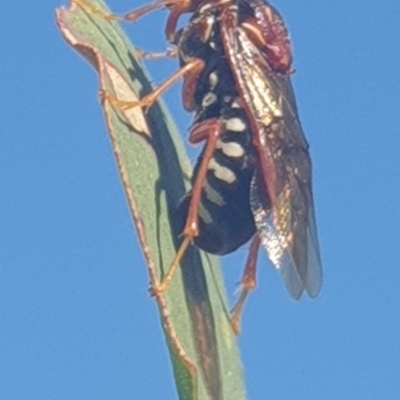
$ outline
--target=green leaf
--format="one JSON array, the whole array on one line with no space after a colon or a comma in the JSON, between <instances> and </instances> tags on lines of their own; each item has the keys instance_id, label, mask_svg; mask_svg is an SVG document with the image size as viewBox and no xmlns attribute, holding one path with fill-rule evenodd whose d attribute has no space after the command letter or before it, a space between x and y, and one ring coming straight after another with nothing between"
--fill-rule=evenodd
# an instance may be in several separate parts
<instances>
[{"instance_id":1,"label":"green leaf","mask_svg":"<svg viewBox=\"0 0 400 400\"><path fill-rule=\"evenodd\" d=\"M173 279L171 286L164 294L155 296L170 355L180 399L240 400L246 398L244 389L243 374L235 337L230 326L228 308L220 271L215 258L200 253L192 246L182 261L180 271ZM105 119L120 175L147 265L151 283L157 283L168 268L180 242L174 214L179 200L188 190L188 184L184 177L188 175L189 164L179 135L162 101L158 101L145 115L141 108L132 108L126 111L116 110L106 100L103 105ZM120 100L134 101L151 91L148 75L138 58L134 49L118 25L87 9L73 3L70 9L59 8L56 12L57 24L65 40L87 60L98 72L100 89L114 94ZM108 11L102 1L90 0L95 9Z\"/></svg>"}]
</instances>

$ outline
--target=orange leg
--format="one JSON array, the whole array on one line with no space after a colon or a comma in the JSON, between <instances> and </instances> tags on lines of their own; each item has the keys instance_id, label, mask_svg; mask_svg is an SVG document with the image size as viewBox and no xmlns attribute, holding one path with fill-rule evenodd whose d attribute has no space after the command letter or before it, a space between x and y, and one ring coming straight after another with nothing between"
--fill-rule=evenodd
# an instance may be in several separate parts
<instances>
[{"instance_id":1,"label":"orange leg","mask_svg":"<svg viewBox=\"0 0 400 400\"><path fill-rule=\"evenodd\" d=\"M174 39L178 18L184 13L190 10L192 6L191 0L159 0L123 14L116 14L107 12L94 6L87 0L70 0L71 2L79 5L90 13L101 17L107 20L113 20L130 22L134 22L146 14L154 10L164 7L168 7L171 9L167 20L165 32L168 40L172 43Z\"/></svg>"},{"instance_id":2,"label":"orange leg","mask_svg":"<svg viewBox=\"0 0 400 400\"><path fill-rule=\"evenodd\" d=\"M242 278L240 284L241 288L241 292L238 300L234 306L231 312L231 325L233 330L236 335L238 335L240 331L240 321L241 315L245 301L250 291L254 290L256 286L256 268L257 264L258 252L260 245L260 238L257 233L253 238L251 244L248 257L246 263Z\"/></svg>"},{"instance_id":3,"label":"orange leg","mask_svg":"<svg viewBox=\"0 0 400 400\"><path fill-rule=\"evenodd\" d=\"M78 5L84 9L89 13L93 15L96 15L103 18L107 20L117 20L119 21L124 20L124 16L107 12L101 9L100 9L93 5L87 0L70 0L72 4L76 4Z\"/></svg>"},{"instance_id":4,"label":"orange leg","mask_svg":"<svg viewBox=\"0 0 400 400\"><path fill-rule=\"evenodd\" d=\"M87 0L71 0L71 3L79 4L83 8L93 15L97 15L105 19L110 20L117 20L131 22L135 21L144 15L156 9L161 8L167 6L173 6L175 5L180 6L181 3L185 3L187 0L160 0L143 6L137 9L124 14L118 14L110 13L106 11L100 9L93 5Z\"/></svg>"},{"instance_id":5,"label":"orange leg","mask_svg":"<svg viewBox=\"0 0 400 400\"><path fill-rule=\"evenodd\" d=\"M145 96L141 100L135 101L125 101L117 99L115 96L107 92L101 92L101 98L103 102L107 100L116 108L120 109L124 111L136 107L143 107L146 109L150 108L158 98L158 97L183 76L189 75L189 76L193 75L197 76L199 72L203 69L204 65L204 61L200 59L196 59L191 62L187 64L177 71L170 77L152 92Z\"/></svg>"},{"instance_id":6,"label":"orange leg","mask_svg":"<svg viewBox=\"0 0 400 400\"><path fill-rule=\"evenodd\" d=\"M179 6L181 3L185 1L186 0L159 0L152 3L148 4L147 4L137 9L128 12L124 14L124 20L128 22L133 22L135 21L144 15L150 12L159 8L166 7L171 7L169 6L175 7L175 5Z\"/></svg>"},{"instance_id":7,"label":"orange leg","mask_svg":"<svg viewBox=\"0 0 400 400\"><path fill-rule=\"evenodd\" d=\"M152 290L158 293L162 293L168 288L177 269L187 249L194 237L198 236L198 212L202 189L208 168L209 162L213 154L222 129L222 122L218 119L211 119L194 125L191 129L189 139L191 143L197 143L206 140L206 146L198 173L192 189L192 194L185 226L183 233L183 240L171 264L169 269L160 284Z\"/></svg>"},{"instance_id":8,"label":"orange leg","mask_svg":"<svg viewBox=\"0 0 400 400\"><path fill-rule=\"evenodd\" d=\"M127 22L131 22L135 21L144 15L156 9L164 7L170 7L170 13L167 19L166 27L165 32L167 40L171 43L173 43L175 35L177 23L180 16L184 13L189 11L192 7L192 0L159 0L157 1L146 5L138 9L129 12L125 14L122 19Z\"/></svg>"}]
</instances>

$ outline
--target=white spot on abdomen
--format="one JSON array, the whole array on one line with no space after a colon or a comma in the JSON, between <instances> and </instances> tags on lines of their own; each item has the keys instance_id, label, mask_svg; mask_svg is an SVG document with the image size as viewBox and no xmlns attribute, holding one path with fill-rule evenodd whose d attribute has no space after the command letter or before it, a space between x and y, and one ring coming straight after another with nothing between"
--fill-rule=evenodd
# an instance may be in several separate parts
<instances>
[{"instance_id":1,"label":"white spot on abdomen","mask_svg":"<svg viewBox=\"0 0 400 400\"><path fill-rule=\"evenodd\" d=\"M214 171L214 174L216 178L225 182L229 184L232 184L236 179L236 175L228 168L217 163L215 159L213 158L209 160L208 169Z\"/></svg>"},{"instance_id":2,"label":"white spot on abdomen","mask_svg":"<svg viewBox=\"0 0 400 400\"><path fill-rule=\"evenodd\" d=\"M232 118L225 121L225 128L230 131L238 132L242 132L245 131L246 127L246 125L240 118L234 117L236 118Z\"/></svg>"},{"instance_id":3,"label":"white spot on abdomen","mask_svg":"<svg viewBox=\"0 0 400 400\"><path fill-rule=\"evenodd\" d=\"M216 144L216 148L221 150L225 155L232 158L236 158L243 157L245 153L244 149L243 148L239 143L233 142L224 142L220 140L218 140Z\"/></svg>"},{"instance_id":4,"label":"white spot on abdomen","mask_svg":"<svg viewBox=\"0 0 400 400\"><path fill-rule=\"evenodd\" d=\"M239 103L238 99L235 99L231 104L231 108L241 108L240 104Z\"/></svg>"},{"instance_id":5,"label":"white spot on abdomen","mask_svg":"<svg viewBox=\"0 0 400 400\"><path fill-rule=\"evenodd\" d=\"M206 107L216 102L217 98L217 97L214 93L210 92L208 92L203 98L202 102L202 106L205 107Z\"/></svg>"},{"instance_id":6,"label":"white spot on abdomen","mask_svg":"<svg viewBox=\"0 0 400 400\"><path fill-rule=\"evenodd\" d=\"M218 76L216 72L214 71L210 73L209 78L209 82L211 90L213 90L217 84L218 82Z\"/></svg>"}]
</instances>

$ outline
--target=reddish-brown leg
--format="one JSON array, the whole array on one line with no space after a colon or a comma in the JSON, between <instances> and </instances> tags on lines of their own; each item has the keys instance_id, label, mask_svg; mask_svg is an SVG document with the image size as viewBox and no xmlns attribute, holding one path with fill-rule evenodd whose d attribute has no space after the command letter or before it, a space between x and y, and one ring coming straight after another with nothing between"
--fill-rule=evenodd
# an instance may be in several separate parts
<instances>
[{"instance_id":1,"label":"reddish-brown leg","mask_svg":"<svg viewBox=\"0 0 400 400\"><path fill-rule=\"evenodd\" d=\"M192 68L189 73L185 74L183 81L182 88L182 99L185 110L189 111L193 111L195 107L195 102L194 98L196 87L197 89L198 79L200 74L204 68L205 62L199 59L198 60L198 65ZM201 140L206 140L206 138Z\"/></svg>"},{"instance_id":2,"label":"reddish-brown leg","mask_svg":"<svg viewBox=\"0 0 400 400\"><path fill-rule=\"evenodd\" d=\"M152 290L158 293L164 292L169 286L175 273L178 268L182 258L191 242L198 234L198 212L202 189L208 168L209 161L212 157L219 137L222 129L222 124L220 120L215 118L194 125L190 131L189 140L192 143L197 143L206 140L206 146L201 164L199 168L197 176L192 189L192 194L185 226L183 232L183 240L171 264L169 269L160 284Z\"/></svg>"},{"instance_id":3,"label":"reddish-brown leg","mask_svg":"<svg viewBox=\"0 0 400 400\"><path fill-rule=\"evenodd\" d=\"M250 292L255 289L256 285L256 269L258 256L258 252L260 245L260 238L257 233L253 238L251 244L248 257L246 263L242 278L240 284L241 288L241 292L238 300L234 306L231 311L231 325L233 330L236 335L238 335L240 331L240 320L244 304L247 297Z\"/></svg>"},{"instance_id":4,"label":"reddish-brown leg","mask_svg":"<svg viewBox=\"0 0 400 400\"><path fill-rule=\"evenodd\" d=\"M205 63L203 61L202 64L199 63L198 67L194 68L188 73L184 77L182 87L182 99L185 110L190 112L194 110L196 105L194 97L196 88L197 88L198 80L200 74L204 67ZM199 141L206 140L206 138L201 140Z\"/></svg>"},{"instance_id":5,"label":"reddish-brown leg","mask_svg":"<svg viewBox=\"0 0 400 400\"><path fill-rule=\"evenodd\" d=\"M128 22L133 22L135 21L144 15L150 12L159 8L166 7L172 7L171 14L174 9L182 9L187 10L189 1L187 0L159 0L152 3L143 6L137 9L128 12L124 14L123 19ZM184 10L180 13L185 12ZM176 28L176 23L175 26Z\"/></svg>"},{"instance_id":6,"label":"reddish-brown leg","mask_svg":"<svg viewBox=\"0 0 400 400\"><path fill-rule=\"evenodd\" d=\"M206 141L206 145L201 164L198 171L197 176L192 189L192 194L186 223L184 231L184 235L194 237L198 235L198 212L202 189L208 169L209 163L214 153L216 145L221 133L223 126L221 120L216 117L194 125L190 131L189 138L190 143L196 144L202 141Z\"/></svg>"},{"instance_id":7,"label":"reddish-brown leg","mask_svg":"<svg viewBox=\"0 0 400 400\"><path fill-rule=\"evenodd\" d=\"M181 1L176 0L170 7L170 12L167 19L165 31L165 35L168 41L172 44L175 40L175 36L177 24L179 17L184 13L190 10L192 6L193 0L179 0Z\"/></svg>"}]
</instances>

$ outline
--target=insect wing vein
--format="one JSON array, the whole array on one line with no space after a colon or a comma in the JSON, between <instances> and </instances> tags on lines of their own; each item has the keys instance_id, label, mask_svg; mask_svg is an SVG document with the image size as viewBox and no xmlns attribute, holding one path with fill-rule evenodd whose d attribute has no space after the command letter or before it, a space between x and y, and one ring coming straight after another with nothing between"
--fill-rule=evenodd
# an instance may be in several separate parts
<instances>
[{"instance_id":1,"label":"insect wing vein","mask_svg":"<svg viewBox=\"0 0 400 400\"><path fill-rule=\"evenodd\" d=\"M234 27L231 19L231 29L222 30L224 43L238 88L244 100L246 111L253 132L253 143L257 151L260 174L255 177L252 189L252 208L259 234L273 265L278 269L291 296L296 299L300 297L304 289L313 298L318 294L322 283L322 270L314 214L311 186L311 162L308 151L308 145L299 122L295 100L289 76L273 71L264 56L253 44L239 26ZM263 190L268 196L259 195Z\"/></svg>"}]
</instances>

